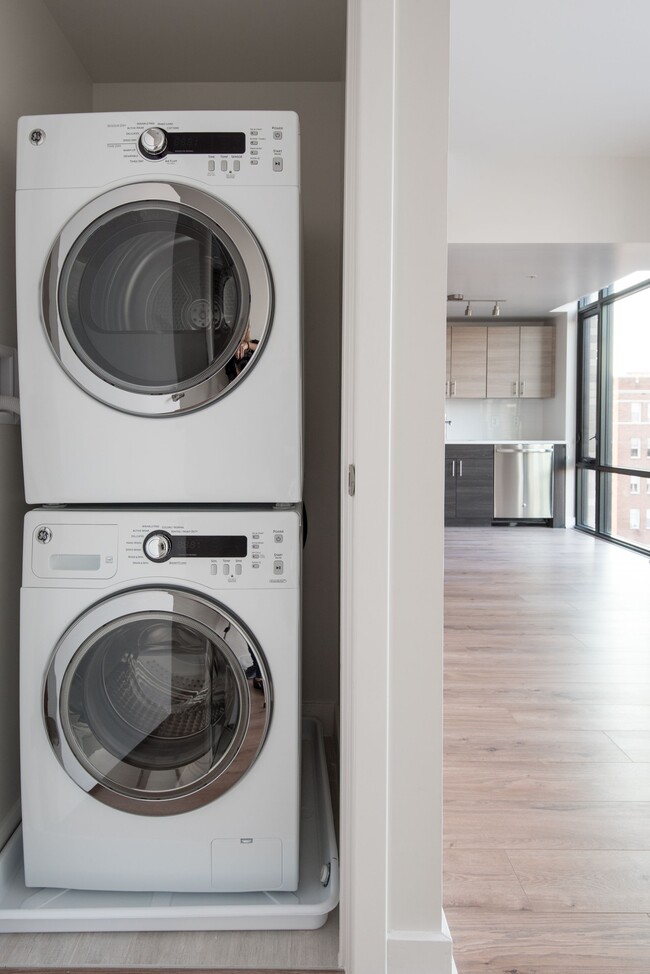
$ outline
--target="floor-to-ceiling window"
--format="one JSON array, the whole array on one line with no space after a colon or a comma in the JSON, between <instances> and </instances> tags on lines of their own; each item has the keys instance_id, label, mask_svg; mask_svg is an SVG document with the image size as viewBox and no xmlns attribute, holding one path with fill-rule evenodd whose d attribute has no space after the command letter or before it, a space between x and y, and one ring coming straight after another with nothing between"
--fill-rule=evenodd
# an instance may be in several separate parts
<instances>
[{"instance_id":1,"label":"floor-to-ceiling window","mask_svg":"<svg viewBox=\"0 0 650 974\"><path fill-rule=\"evenodd\" d=\"M582 301L579 319L579 351L577 461L577 526L641 550L650 550L650 271L620 281Z\"/></svg>"}]
</instances>

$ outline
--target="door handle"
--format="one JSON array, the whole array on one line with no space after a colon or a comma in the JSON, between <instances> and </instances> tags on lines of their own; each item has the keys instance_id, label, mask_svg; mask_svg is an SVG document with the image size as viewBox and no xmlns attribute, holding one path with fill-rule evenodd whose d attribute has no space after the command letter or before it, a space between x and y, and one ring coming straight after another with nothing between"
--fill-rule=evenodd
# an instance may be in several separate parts
<instances>
[{"instance_id":1,"label":"door handle","mask_svg":"<svg viewBox=\"0 0 650 974\"><path fill-rule=\"evenodd\" d=\"M459 463L459 477L462 477L463 475L463 460L460 460Z\"/></svg>"},{"instance_id":2,"label":"door handle","mask_svg":"<svg viewBox=\"0 0 650 974\"><path fill-rule=\"evenodd\" d=\"M453 479L456 475L455 473L456 465L456 461L454 460L452 460L452 468L451 475Z\"/></svg>"}]
</instances>

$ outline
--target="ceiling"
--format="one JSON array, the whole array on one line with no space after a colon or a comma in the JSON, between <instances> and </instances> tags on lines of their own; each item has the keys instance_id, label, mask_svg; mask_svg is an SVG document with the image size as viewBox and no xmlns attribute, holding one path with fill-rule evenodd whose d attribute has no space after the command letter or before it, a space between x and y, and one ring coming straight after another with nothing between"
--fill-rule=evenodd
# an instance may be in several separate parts
<instances>
[{"instance_id":1,"label":"ceiling","mask_svg":"<svg viewBox=\"0 0 650 974\"><path fill-rule=\"evenodd\" d=\"M346 11L346 0L44 0L45 5L63 32L94 83L170 81L174 82L339 81L344 79Z\"/></svg>"},{"instance_id":2,"label":"ceiling","mask_svg":"<svg viewBox=\"0 0 650 974\"><path fill-rule=\"evenodd\" d=\"M464 294L465 303L450 302L447 306L448 317L463 317L468 298L507 299L501 306L501 317L527 317L544 316L561 306L572 302L638 270L647 270L650 278L650 244L547 244L450 244L448 258L448 293ZM490 316L493 304L473 305L473 318Z\"/></svg>"},{"instance_id":3,"label":"ceiling","mask_svg":"<svg viewBox=\"0 0 650 974\"><path fill-rule=\"evenodd\" d=\"M450 105L450 142L451 164L455 153L551 156L576 155L623 157L650 157L650 60L647 55L647 39L650 34L650 4L632 0L451 0ZM501 314L518 317L542 315L637 270L650 268L650 244L525 244L450 244L448 292L509 299ZM463 315L464 305L448 304L449 316ZM483 313L489 314L492 306L482 305Z\"/></svg>"}]
</instances>

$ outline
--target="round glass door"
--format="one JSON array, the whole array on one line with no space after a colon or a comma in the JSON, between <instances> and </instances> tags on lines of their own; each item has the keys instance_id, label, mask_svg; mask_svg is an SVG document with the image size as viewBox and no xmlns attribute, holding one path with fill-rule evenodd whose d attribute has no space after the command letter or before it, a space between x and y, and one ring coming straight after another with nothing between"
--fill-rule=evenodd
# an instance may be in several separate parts
<instances>
[{"instance_id":1,"label":"round glass door","mask_svg":"<svg viewBox=\"0 0 650 974\"><path fill-rule=\"evenodd\" d=\"M94 396L124 411L161 416L203 406L229 391L252 366L266 338L271 320L272 294L267 261L249 228L224 203L193 189L165 184L147 184L115 190L91 202L67 224L49 258L44 281L44 315L52 347L70 376Z\"/></svg>"},{"instance_id":2,"label":"round glass door","mask_svg":"<svg viewBox=\"0 0 650 974\"><path fill-rule=\"evenodd\" d=\"M242 778L256 758L265 738L270 716L270 683L265 661L252 636L224 609L200 597L183 591L144 589L107 599L90 610L67 631L55 652L46 680L45 715L51 743L65 770L85 790L106 803L143 814L172 814L212 801Z\"/></svg>"}]
</instances>

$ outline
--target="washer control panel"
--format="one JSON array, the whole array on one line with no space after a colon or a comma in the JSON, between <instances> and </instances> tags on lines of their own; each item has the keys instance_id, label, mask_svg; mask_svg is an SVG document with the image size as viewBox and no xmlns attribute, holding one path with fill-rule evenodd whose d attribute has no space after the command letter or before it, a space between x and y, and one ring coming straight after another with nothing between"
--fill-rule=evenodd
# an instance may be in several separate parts
<instances>
[{"instance_id":1,"label":"washer control panel","mask_svg":"<svg viewBox=\"0 0 650 974\"><path fill-rule=\"evenodd\" d=\"M101 511L104 523L93 522L99 512L36 509L27 515L25 525L24 584L37 584L29 578L56 584L97 585L116 582L174 580L188 583L197 582L211 589L296 587L299 582L302 540L300 513L297 508L269 508L262 509L182 510L143 510Z\"/></svg>"},{"instance_id":2,"label":"washer control panel","mask_svg":"<svg viewBox=\"0 0 650 974\"><path fill-rule=\"evenodd\" d=\"M184 524L164 522L148 531L149 525L136 527L127 541L128 559L133 566L140 566L147 562L152 563L164 571L186 570L194 579L202 579L210 586L251 582L282 584L293 574L295 558L289 549L287 527L279 520L268 527L263 523L253 522L253 527L239 533L224 533L206 534L199 529L188 529Z\"/></svg>"}]
</instances>

